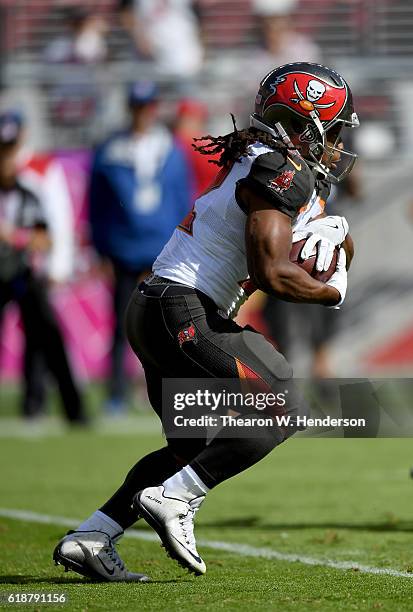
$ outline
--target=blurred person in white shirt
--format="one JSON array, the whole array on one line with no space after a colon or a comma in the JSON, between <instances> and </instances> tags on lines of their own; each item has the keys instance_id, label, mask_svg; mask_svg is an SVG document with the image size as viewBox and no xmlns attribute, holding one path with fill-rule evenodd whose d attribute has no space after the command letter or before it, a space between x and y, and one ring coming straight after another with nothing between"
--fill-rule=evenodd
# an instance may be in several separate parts
<instances>
[{"instance_id":1,"label":"blurred person in white shirt","mask_svg":"<svg viewBox=\"0 0 413 612\"><path fill-rule=\"evenodd\" d=\"M65 176L60 165L48 155L36 155L25 145L25 118L15 110L0 114L0 143L3 153L1 159L0 212L1 227L7 229L7 234L12 236L19 231L27 207L26 200L35 202L47 231L49 246L40 253L34 253L26 265L9 276L0 304L3 308L9 301L16 301L22 314L26 338L24 349L24 386L22 412L27 417L37 416L43 412L46 398L46 377L49 370L57 384L66 416L70 422L85 423L85 417L82 399L71 369L60 328L48 295L48 285L67 282L73 273L74 242L73 212ZM22 244L16 245L14 254L10 253L9 260L17 259L25 249L25 235Z\"/></svg>"},{"instance_id":2,"label":"blurred person in white shirt","mask_svg":"<svg viewBox=\"0 0 413 612\"><path fill-rule=\"evenodd\" d=\"M166 78L187 80L196 76L202 67L203 55L203 47L201 42L198 21L193 0L119 0L119 7L122 24L132 37L139 56L142 60L153 61L155 76L162 76Z\"/></svg>"},{"instance_id":3,"label":"blurred person in white shirt","mask_svg":"<svg viewBox=\"0 0 413 612\"><path fill-rule=\"evenodd\" d=\"M57 63L66 63L97 64L105 61L108 53L106 38L108 27L107 23L103 17L97 13L80 7L68 7L62 11L62 20L67 29L67 32L51 41L46 48L45 53L45 59L50 62Z\"/></svg>"},{"instance_id":4,"label":"blurred person in white shirt","mask_svg":"<svg viewBox=\"0 0 413 612\"><path fill-rule=\"evenodd\" d=\"M298 5L298 0L252 0L252 12L258 18L259 36L262 46L251 53L248 61L249 65L247 75L259 78L262 73L268 72L275 66L279 66L289 63L298 61L321 62L321 51L317 44L307 36L298 32L294 26L294 14ZM257 84L254 80L254 89Z\"/></svg>"},{"instance_id":5,"label":"blurred person in white shirt","mask_svg":"<svg viewBox=\"0 0 413 612\"><path fill-rule=\"evenodd\" d=\"M20 176L40 197L48 226L51 244L42 272L49 287L53 289L66 284L71 280L74 269L74 225L72 205L65 175L62 167L56 160L46 155L37 155L28 149L22 149ZM31 405L24 410L30 412L31 416L39 415L46 411L46 395L47 369L41 352L35 349L30 344L26 344L24 356L27 390L25 402Z\"/></svg>"}]
</instances>

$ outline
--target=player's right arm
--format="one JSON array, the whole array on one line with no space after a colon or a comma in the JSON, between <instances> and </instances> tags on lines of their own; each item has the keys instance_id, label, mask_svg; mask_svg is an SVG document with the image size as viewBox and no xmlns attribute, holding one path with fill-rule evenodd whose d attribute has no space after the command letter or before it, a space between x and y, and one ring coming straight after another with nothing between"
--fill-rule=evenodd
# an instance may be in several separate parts
<instances>
[{"instance_id":1,"label":"player's right arm","mask_svg":"<svg viewBox=\"0 0 413 612\"><path fill-rule=\"evenodd\" d=\"M238 182L236 195L238 203L247 215L246 230L246 244L248 268L251 279L255 286L265 292L287 301L307 303L317 303L333 307L345 299L346 279L341 283L334 282L334 286L317 281L289 259L292 243L292 220L302 205L306 204L312 193L314 185L310 171L301 158L287 159L275 152L260 156L255 160L248 177ZM281 175L285 180L277 180Z\"/></svg>"},{"instance_id":2,"label":"player's right arm","mask_svg":"<svg viewBox=\"0 0 413 612\"><path fill-rule=\"evenodd\" d=\"M291 220L283 213L269 206L263 198L251 192L247 193L247 188L243 188L243 197L249 201L249 211L246 227L246 239L248 267L252 282L259 289L287 301L309 303L318 303L328 306L334 306L340 302L341 296L337 289L314 279L298 266L288 260L292 242Z\"/></svg>"}]
</instances>

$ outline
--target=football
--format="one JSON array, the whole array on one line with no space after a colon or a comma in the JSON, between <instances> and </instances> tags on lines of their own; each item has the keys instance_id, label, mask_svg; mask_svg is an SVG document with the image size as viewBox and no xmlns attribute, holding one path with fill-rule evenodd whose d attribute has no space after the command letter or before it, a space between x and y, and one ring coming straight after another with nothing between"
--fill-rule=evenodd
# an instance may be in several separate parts
<instances>
[{"instance_id":1,"label":"football","mask_svg":"<svg viewBox=\"0 0 413 612\"><path fill-rule=\"evenodd\" d=\"M336 269L339 250L338 245L335 249L333 256L332 261L328 270L320 272L316 270L316 264L317 252L315 247L313 252L309 258L305 260L300 257L301 252L303 247L306 242L306 238L294 243L290 252L290 261L298 265L314 278L319 281L325 283L331 278Z\"/></svg>"}]
</instances>

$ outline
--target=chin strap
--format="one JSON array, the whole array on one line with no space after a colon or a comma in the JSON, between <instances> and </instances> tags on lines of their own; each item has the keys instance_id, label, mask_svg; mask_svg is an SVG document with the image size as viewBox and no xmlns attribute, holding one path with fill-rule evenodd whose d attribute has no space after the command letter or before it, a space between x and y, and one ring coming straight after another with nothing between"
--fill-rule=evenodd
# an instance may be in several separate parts
<instances>
[{"instance_id":1,"label":"chin strap","mask_svg":"<svg viewBox=\"0 0 413 612\"><path fill-rule=\"evenodd\" d=\"M268 133L272 135L275 139L279 139L281 135L273 128L259 119L256 115L252 114L250 116L250 127L253 127L257 129Z\"/></svg>"},{"instance_id":2,"label":"chin strap","mask_svg":"<svg viewBox=\"0 0 413 612\"><path fill-rule=\"evenodd\" d=\"M274 124L274 127L272 127L260 120L255 114L250 114L250 127L254 127L259 130L266 132L273 136L273 138L277 140L281 139L288 148L296 150L296 148L291 141L288 135L282 125L278 122Z\"/></svg>"},{"instance_id":3,"label":"chin strap","mask_svg":"<svg viewBox=\"0 0 413 612\"><path fill-rule=\"evenodd\" d=\"M316 111L310 112L310 116L314 123L321 137L321 143L319 142L315 143L312 147L310 144L310 152L313 158L312 163L318 172L327 178L329 174L329 169L324 166L321 162L321 158L325 149L326 143L325 131L322 124ZM321 156L319 160L317 159L318 155L314 152L321 146Z\"/></svg>"}]
</instances>

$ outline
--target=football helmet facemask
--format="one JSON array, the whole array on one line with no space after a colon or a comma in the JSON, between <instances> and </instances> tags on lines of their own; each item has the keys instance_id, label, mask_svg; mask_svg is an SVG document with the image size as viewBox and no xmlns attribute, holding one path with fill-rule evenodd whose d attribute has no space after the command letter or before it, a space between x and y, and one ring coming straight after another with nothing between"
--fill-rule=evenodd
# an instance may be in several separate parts
<instances>
[{"instance_id":1,"label":"football helmet facemask","mask_svg":"<svg viewBox=\"0 0 413 612\"><path fill-rule=\"evenodd\" d=\"M343 127L359 127L359 120L354 110L351 90L345 80L334 70L315 63L298 62L284 65L268 73L261 82L255 101L255 110L250 119L250 125L282 138L284 142L298 149L309 165L317 178L324 178L333 183L337 183L351 172L358 154L343 148L341 132Z\"/></svg>"}]
</instances>

